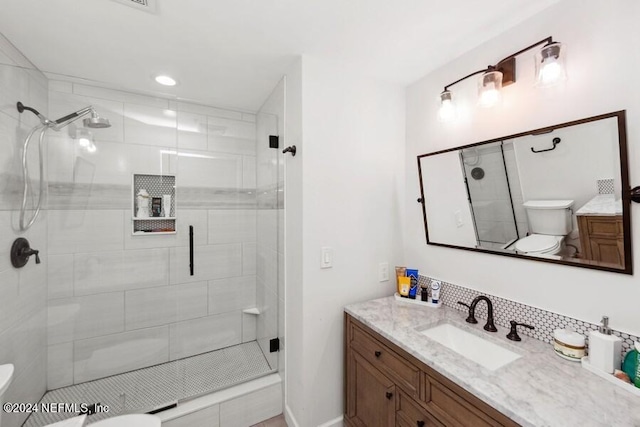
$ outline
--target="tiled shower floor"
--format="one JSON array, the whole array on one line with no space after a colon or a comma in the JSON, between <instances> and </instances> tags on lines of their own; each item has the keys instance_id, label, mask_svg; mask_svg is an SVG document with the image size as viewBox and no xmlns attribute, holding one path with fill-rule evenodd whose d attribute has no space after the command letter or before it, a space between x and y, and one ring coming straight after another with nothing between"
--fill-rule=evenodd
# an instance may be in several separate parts
<instances>
[{"instance_id":1,"label":"tiled shower floor","mask_svg":"<svg viewBox=\"0 0 640 427\"><path fill-rule=\"evenodd\" d=\"M145 413L178 401L202 395L263 376L272 371L257 342L253 341L187 358L50 391L43 396L40 403L98 403L109 407L109 413L94 414L88 417L89 423L127 413ZM75 416L75 413L47 413L39 412L31 415L24 424L25 427L40 427Z\"/></svg>"}]
</instances>

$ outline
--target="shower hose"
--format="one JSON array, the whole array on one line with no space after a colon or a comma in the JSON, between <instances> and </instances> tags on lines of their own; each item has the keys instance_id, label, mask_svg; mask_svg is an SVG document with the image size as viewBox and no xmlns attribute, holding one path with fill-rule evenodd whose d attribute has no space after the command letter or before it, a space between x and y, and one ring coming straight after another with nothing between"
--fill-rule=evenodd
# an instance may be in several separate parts
<instances>
[{"instance_id":1,"label":"shower hose","mask_svg":"<svg viewBox=\"0 0 640 427\"><path fill-rule=\"evenodd\" d=\"M24 143L22 153L22 165L23 187L22 198L19 222L20 231L25 231L29 229L36 220L40 212L44 189L43 143L45 134L48 126L41 124L34 127L29 133ZM28 150L32 137L39 131L38 155L39 167L39 189L37 203L34 213L28 221L25 221L27 206L27 202L30 186L30 180L28 164Z\"/></svg>"}]
</instances>

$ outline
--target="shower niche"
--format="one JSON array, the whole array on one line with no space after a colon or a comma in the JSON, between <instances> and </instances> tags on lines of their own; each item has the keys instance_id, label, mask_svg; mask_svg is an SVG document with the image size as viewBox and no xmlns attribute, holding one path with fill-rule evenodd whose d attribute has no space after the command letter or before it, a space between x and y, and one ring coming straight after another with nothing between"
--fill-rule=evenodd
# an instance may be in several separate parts
<instances>
[{"instance_id":1,"label":"shower niche","mask_svg":"<svg viewBox=\"0 0 640 427\"><path fill-rule=\"evenodd\" d=\"M176 203L175 199L176 191L175 185L176 179L175 175L133 174L132 183L132 235L137 236L143 235L176 234Z\"/></svg>"}]
</instances>

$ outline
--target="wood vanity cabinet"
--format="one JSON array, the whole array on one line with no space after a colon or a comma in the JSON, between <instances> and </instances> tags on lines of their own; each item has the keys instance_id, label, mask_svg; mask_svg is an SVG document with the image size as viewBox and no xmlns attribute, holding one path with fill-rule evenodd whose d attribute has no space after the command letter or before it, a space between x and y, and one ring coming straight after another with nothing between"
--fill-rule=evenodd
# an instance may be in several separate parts
<instances>
[{"instance_id":1,"label":"wood vanity cabinet","mask_svg":"<svg viewBox=\"0 0 640 427\"><path fill-rule=\"evenodd\" d=\"M346 397L345 418L346 425L353 427L460 427L519 426L515 422L430 368L349 315L345 313L345 393Z\"/></svg>"},{"instance_id":2,"label":"wood vanity cabinet","mask_svg":"<svg viewBox=\"0 0 640 427\"><path fill-rule=\"evenodd\" d=\"M624 235L623 230L622 215L608 216L577 215L582 257L587 260L592 260L617 266L624 267Z\"/></svg>"}]
</instances>

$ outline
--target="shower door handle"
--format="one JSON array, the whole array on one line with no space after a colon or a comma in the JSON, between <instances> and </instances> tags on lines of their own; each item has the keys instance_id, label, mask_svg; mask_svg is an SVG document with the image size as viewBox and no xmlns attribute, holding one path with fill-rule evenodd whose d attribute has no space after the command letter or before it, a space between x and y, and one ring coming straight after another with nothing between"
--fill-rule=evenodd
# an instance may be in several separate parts
<instances>
[{"instance_id":1,"label":"shower door handle","mask_svg":"<svg viewBox=\"0 0 640 427\"><path fill-rule=\"evenodd\" d=\"M190 262L189 267L190 271L190 275L193 276L194 274L194 238L193 227L191 224L189 227L189 240Z\"/></svg>"}]
</instances>

